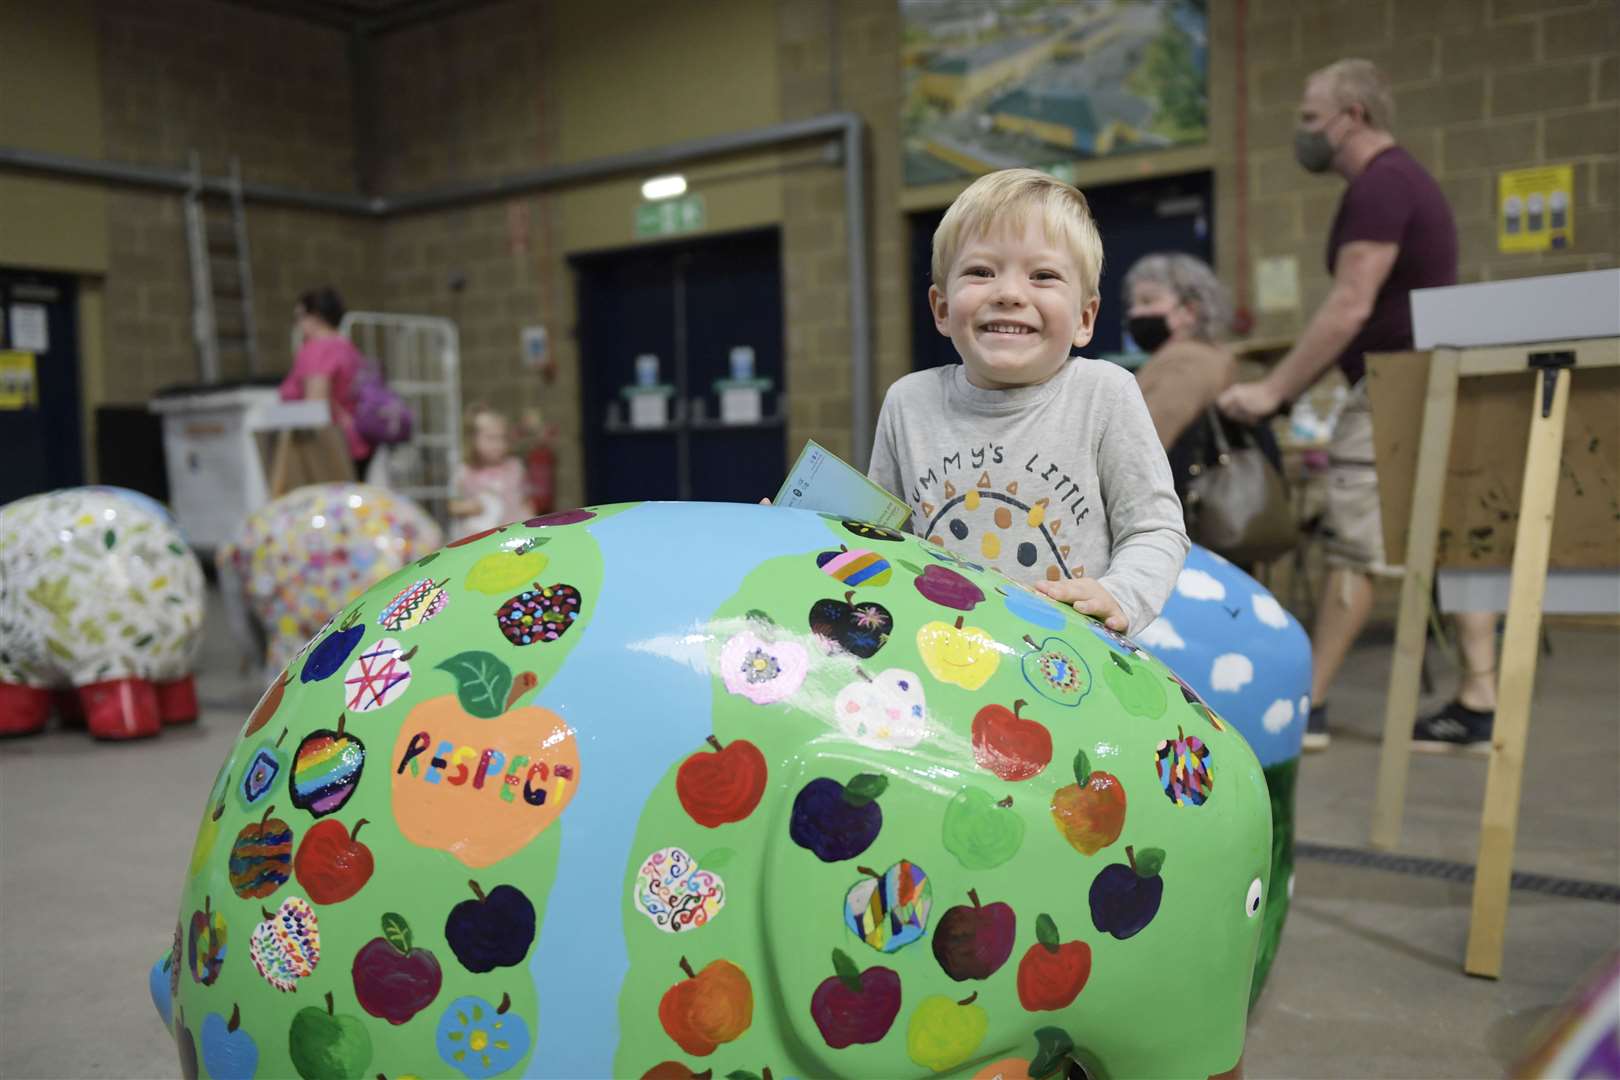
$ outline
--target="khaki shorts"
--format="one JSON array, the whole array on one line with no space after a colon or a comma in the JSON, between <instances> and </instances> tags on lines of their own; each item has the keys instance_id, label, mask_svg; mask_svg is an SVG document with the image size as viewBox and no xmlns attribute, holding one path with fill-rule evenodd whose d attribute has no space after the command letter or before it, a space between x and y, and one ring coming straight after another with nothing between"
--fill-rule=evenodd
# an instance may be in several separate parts
<instances>
[{"instance_id":1,"label":"khaki shorts","mask_svg":"<svg viewBox=\"0 0 1620 1080\"><path fill-rule=\"evenodd\" d=\"M1389 566L1385 557L1370 405L1363 382L1356 385L1337 420L1329 447L1326 507L1323 524L1325 562L1369 574L1399 576L1401 568Z\"/></svg>"}]
</instances>

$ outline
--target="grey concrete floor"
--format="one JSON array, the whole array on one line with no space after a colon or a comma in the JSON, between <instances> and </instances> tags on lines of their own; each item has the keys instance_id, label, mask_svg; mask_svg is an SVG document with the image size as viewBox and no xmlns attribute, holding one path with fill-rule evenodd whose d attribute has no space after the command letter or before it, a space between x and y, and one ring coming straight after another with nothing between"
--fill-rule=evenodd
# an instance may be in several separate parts
<instances>
[{"instance_id":1,"label":"grey concrete floor","mask_svg":"<svg viewBox=\"0 0 1620 1080\"><path fill-rule=\"evenodd\" d=\"M241 675L231 646L221 633L209 640L199 682L205 714L201 724L134 745L103 745L68 730L0 744L0 1077L164 1077L176 1075L176 1058L146 995L146 970L164 948L192 839L213 776L261 686ZM1581 977L1620 944L1620 905L1518 892L1512 897L1503 979L1475 980L1460 973L1471 893L1465 885L1365 868L1301 860L1292 912L1267 992L1253 1015L1246 1064L1252 1077L1481 1077L1502 1075L1537 1025ZM1614 883L1620 880L1616 777L1620 760L1620 633L1560 628L1550 631L1555 653L1540 666L1516 860L1521 870ZM1331 750L1307 758L1300 773L1299 838L1362 847L1367 837L1390 644L1373 636L1353 651L1331 704L1336 731ZM1413 763L1402 852L1473 862L1485 772L1484 760L1419 757ZM1442 692L1451 677L1441 664L1436 671Z\"/></svg>"}]
</instances>

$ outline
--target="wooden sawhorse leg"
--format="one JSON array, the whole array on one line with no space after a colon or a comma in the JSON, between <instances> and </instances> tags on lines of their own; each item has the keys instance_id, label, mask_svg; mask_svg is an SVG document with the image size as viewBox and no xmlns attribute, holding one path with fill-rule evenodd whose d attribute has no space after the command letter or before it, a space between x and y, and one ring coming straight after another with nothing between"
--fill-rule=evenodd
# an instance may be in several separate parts
<instances>
[{"instance_id":1,"label":"wooden sawhorse leg","mask_svg":"<svg viewBox=\"0 0 1620 1080\"><path fill-rule=\"evenodd\" d=\"M1431 358L1413 490L1394 654L1388 692L1370 841L1375 848L1394 849L1399 840L1411 749L1411 730L1416 718L1441 515L1456 405L1459 361L1457 350L1437 349Z\"/></svg>"},{"instance_id":2,"label":"wooden sawhorse leg","mask_svg":"<svg viewBox=\"0 0 1620 1080\"><path fill-rule=\"evenodd\" d=\"M1500 974L1533 684L1537 665L1541 622L1571 378L1570 370L1557 370L1549 409L1545 407L1543 373L1537 372L1512 568L1508 610L1499 668L1498 699L1485 795L1465 965L1467 973L1496 979Z\"/></svg>"}]
</instances>

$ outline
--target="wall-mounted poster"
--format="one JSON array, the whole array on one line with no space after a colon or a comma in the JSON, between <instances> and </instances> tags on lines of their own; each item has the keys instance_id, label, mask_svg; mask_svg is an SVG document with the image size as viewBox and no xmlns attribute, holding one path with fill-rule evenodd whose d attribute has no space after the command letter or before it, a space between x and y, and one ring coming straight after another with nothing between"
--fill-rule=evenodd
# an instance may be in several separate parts
<instances>
[{"instance_id":1,"label":"wall-mounted poster","mask_svg":"<svg viewBox=\"0 0 1620 1080\"><path fill-rule=\"evenodd\" d=\"M902 119L905 181L912 185L956 180L1011 166L1040 167L1121 153L1203 142L1207 132L1207 0L899 0L903 23L902 59L905 94Z\"/></svg>"}]
</instances>

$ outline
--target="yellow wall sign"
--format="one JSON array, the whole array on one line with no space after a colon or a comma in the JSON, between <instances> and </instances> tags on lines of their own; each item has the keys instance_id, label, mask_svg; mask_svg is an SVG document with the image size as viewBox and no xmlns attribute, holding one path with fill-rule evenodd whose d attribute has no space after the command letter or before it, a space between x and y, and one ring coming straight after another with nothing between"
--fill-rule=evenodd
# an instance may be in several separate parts
<instances>
[{"instance_id":1,"label":"yellow wall sign","mask_svg":"<svg viewBox=\"0 0 1620 1080\"><path fill-rule=\"evenodd\" d=\"M1499 174L1498 215L1498 249L1503 252L1522 252L1566 249L1572 246L1574 237L1574 201L1573 168L1570 164L1508 171Z\"/></svg>"},{"instance_id":2,"label":"yellow wall sign","mask_svg":"<svg viewBox=\"0 0 1620 1080\"><path fill-rule=\"evenodd\" d=\"M35 353L10 350L0 350L0 410L17 410L38 406L38 401Z\"/></svg>"}]
</instances>

